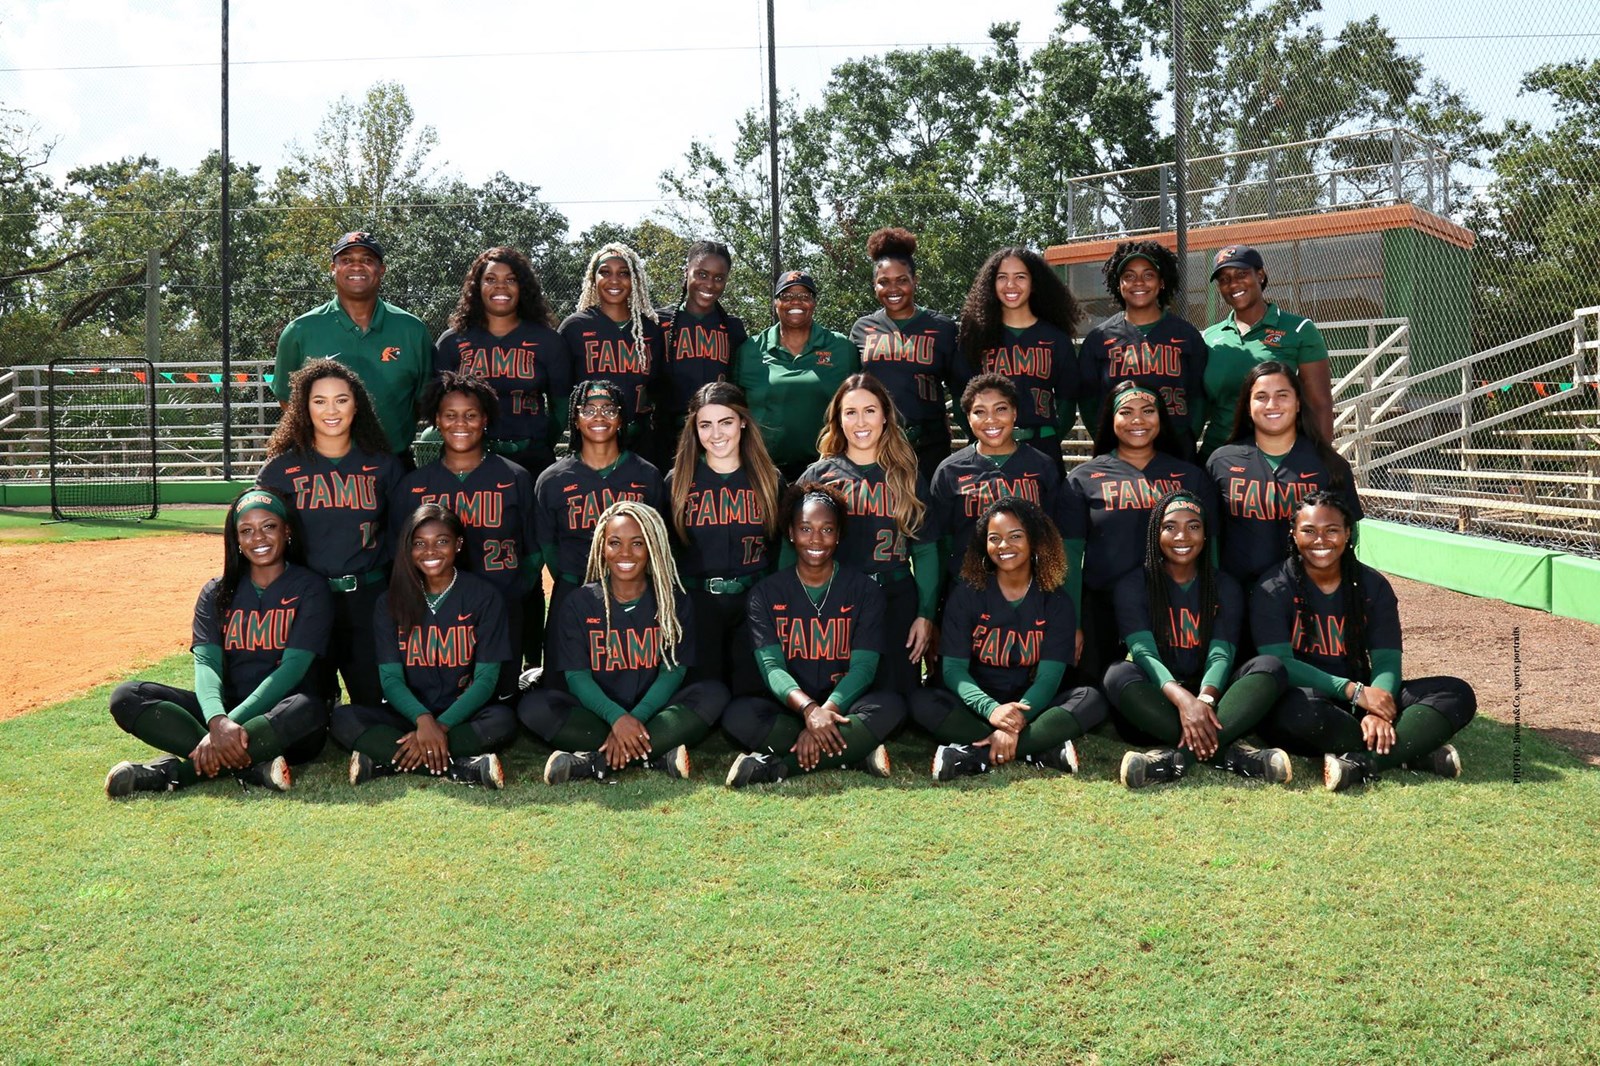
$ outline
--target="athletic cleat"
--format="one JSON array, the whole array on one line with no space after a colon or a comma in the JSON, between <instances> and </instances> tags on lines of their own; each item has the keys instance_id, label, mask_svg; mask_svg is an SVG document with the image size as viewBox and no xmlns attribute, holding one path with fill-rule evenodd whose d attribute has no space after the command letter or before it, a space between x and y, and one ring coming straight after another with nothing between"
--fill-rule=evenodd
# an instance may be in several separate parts
<instances>
[{"instance_id":1,"label":"athletic cleat","mask_svg":"<svg viewBox=\"0 0 1600 1066\"><path fill-rule=\"evenodd\" d=\"M1184 775L1186 766L1176 749L1153 749L1142 752L1132 751L1125 753L1121 763L1119 775L1122 782L1128 789L1137 789L1153 783L1176 781Z\"/></svg>"},{"instance_id":2,"label":"athletic cleat","mask_svg":"<svg viewBox=\"0 0 1600 1066\"><path fill-rule=\"evenodd\" d=\"M1343 791L1355 785L1377 779L1377 775L1372 767L1371 756L1366 752L1351 752L1343 754L1326 754L1324 758L1324 784L1329 791Z\"/></svg>"},{"instance_id":3,"label":"athletic cleat","mask_svg":"<svg viewBox=\"0 0 1600 1066\"><path fill-rule=\"evenodd\" d=\"M238 772L234 775L242 787L253 785L277 792L288 792L293 784L291 769L285 757L279 756L273 759L257 763L246 770Z\"/></svg>"},{"instance_id":4,"label":"athletic cleat","mask_svg":"<svg viewBox=\"0 0 1600 1066\"><path fill-rule=\"evenodd\" d=\"M949 781L958 777L975 775L989 772L990 766L987 749L970 745L954 744L943 744L936 748L932 763L932 776L935 781Z\"/></svg>"},{"instance_id":5,"label":"athletic cleat","mask_svg":"<svg viewBox=\"0 0 1600 1066\"><path fill-rule=\"evenodd\" d=\"M1446 744L1424 756L1406 763L1408 769L1415 772L1429 772L1445 778L1454 779L1459 778L1462 768L1458 750L1451 744Z\"/></svg>"},{"instance_id":6,"label":"athletic cleat","mask_svg":"<svg viewBox=\"0 0 1600 1066\"><path fill-rule=\"evenodd\" d=\"M1061 747L1025 757L1025 761L1068 774L1077 774L1079 767L1079 761L1074 744L1069 739Z\"/></svg>"},{"instance_id":7,"label":"athletic cleat","mask_svg":"<svg viewBox=\"0 0 1600 1066\"><path fill-rule=\"evenodd\" d=\"M783 781L783 761L778 755L769 753L757 753L751 752L738 755L730 767L725 782L726 786L732 788L742 788L752 784L775 783Z\"/></svg>"},{"instance_id":8,"label":"athletic cleat","mask_svg":"<svg viewBox=\"0 0 1600 1066\"><path fill-rule=\"evenodd\" d=\"M449 780L471 786L480 785L490 789L498 790L504 788L505 778L503 765L498 755L493 753L470 756L449 758L446 774Z\"/></svg>"},{"instance_id":9,"label":"athletic cleat","mask_svg":"<svg viewBox=\"0 0 1600 1066\"><path fill-rule=\"evenodd\" d=\"M573 752L553 751L547 761L543 775L545 783L553 785L569 781L589 779L604 780L609 772L603 756L598 752Z\"/></svg>"},{"instance_id":10,"label":"athletic cleat","mask_svg":"<svg viewBox=\"0 0 1600 1066\"><path fill-rule=\"evenodd\" d=\"M387 762L381 763L376 762L369 756L359 751L352 751L348 771L350 785L358 785L378 777L390 776L398 773L393 765Z\"/></svg>"},{"instance_id":11,"label":"athletic cleat","mask_svg":"<svg viewBox=\"0 0 1600 1066\"><path fill-rule=\"evenodd\" d=\"M543 667L532 667L519 674L518 681L518 691L525 691L530 688L539 686L542 682L544 672Z\"/></svg>"},{"instance_id":12,"label":"athletic cleat","mask_svg":"<svg viewBox=\"0 0 1600 1066\"><path fill-rule=\"evenodd\" d=\"M171 771L178 757L169 755L148 764L140 764L124 761L114 766L107 774L104 786L107 798L119 798L128 796L135 792L151 792L172 791L179 787Z\"/></svg>"},{"instance_id":13,"label":"athletic cleat","mask_svg":"<svg viewBox=\"0 0 1600 1066\"><path fill-rule=\"evenodd\" d=\"M1247 779L1258 779L1273 783L1289 783L1292 779L1292 765L1286 752L1279 748L1258 749L1243 743L1234 743L1223 754L1220 765L1225 769Z\"/></svg>"},{"instance_id":14,"label":"athletic cleat","mask_svg":"<svg viewBox=\"0 0 1600 1066\"><path fill-rule=\"evenodd\" d=\"M647 759L644 763L646 768L662 772L673 778L682 779L689 778L691 771L690 757L686 745L679 745L652 759Z\"/></svg>"},{"instance_id":15,"label":"athletic cleat","mask_svg":"<svg viewBox=\"0 0 1600 1066\"><path fill-rule=\"evenodd\" d=\"M881 744L875 748L856 766L871 776L879 778L889 778L891 774L890 758L885 746Z\"/></svg>"}]
</instances>

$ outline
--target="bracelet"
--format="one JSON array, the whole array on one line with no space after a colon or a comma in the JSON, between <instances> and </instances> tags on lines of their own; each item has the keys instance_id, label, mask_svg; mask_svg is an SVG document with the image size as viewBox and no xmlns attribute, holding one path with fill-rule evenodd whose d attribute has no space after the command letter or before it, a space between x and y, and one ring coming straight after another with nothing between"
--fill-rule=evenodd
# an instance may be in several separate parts
<instances>
[{"instance_id":1,"label":"bracelet","mask_svg":"<svg viewBox=\"0 0 1600 1066\"><path fill-rule=\"evenodd\" d=\"M1350 699L1351 706L1358 706L1360 698L1363 692L1365 687L1360 681L1354 682L1355 686L1355 690Z\"/></svg>"}]
</instances>

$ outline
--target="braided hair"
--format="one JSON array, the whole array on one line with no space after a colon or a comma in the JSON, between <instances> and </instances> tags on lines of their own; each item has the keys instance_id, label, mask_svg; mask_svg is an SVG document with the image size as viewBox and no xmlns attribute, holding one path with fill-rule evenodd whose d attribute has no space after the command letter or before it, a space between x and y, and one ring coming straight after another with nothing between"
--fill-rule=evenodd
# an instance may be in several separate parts
<instances>
[{"instance_id":1,"label":"braided hair","mask_svg":"<svg viewBox=\"0 0 1600 1066\"><path fill-rule=\"evenodd\" d=\"M987 552L988 523L998 514L1009 514L1023 526L1032 554L1032 577L1041 589L1048 592L1060 588L1067 578L1069 567L1063 542L1056 525L1038 504L1023 497L1007 496L996 500L986 507L978 518L962 561L961 578L974 588L982 590L996 567Z\"/></svg>"},{"instance_id":2,"label":"braided hair","mask_svg":"<svg viewBox=\"0 0 1600 1066\"><path fill-rule=\"evenodd\" d=\"M1318 490L1303 497L1294 514L1321 506L1337 509L1351 536L1340 558L1340 594L1343 599L1345 662L1350 677L1360 680L1371 678L1371 663L1365 630L1367 626L1365 585L1361 579L1361 565L1355 555L1357 535L1354 515L1341 496L1331 491ZM1288 566L1295 583L1295 600L1299 632L1309 637L1312 631L1308 582L1303 559L1295 542L1291 526Z\"/></svg>"},{"instance_id":3,"label":"braided hair","mask_svg":"<svg viewBox=\"0 0 1600 1066\"><path fill-rule=\"evenodd\" d=\"M600 304L597 270L601 263L610 259L621 259L628 268L631 280L629 306L632 329L636 350L641 353L649 351L644 326L645 319L655 323L658 319L651 305L644 268L638 253L627 245L619 242L613 242L601 247L588 261L583 286L575 309L580 312Z\"/></svg>"},{"instance_id":4,"label":"braided hair","mask_svg":"<svg viewBox=\"0 0 1600 1066\"><path fill-rule=\"evenodd\" d=\"M644 536L647 554L647 570L657 603L661 661L668 670L677 667L675 652L684 635L682 622L677 614L674 590L684 590L669 543L666 527L658 511L649 505L635 500L619 500L604 510L597 519L586 566L585 583L598 582L601 586L607 633L611 627L609 569L604 558L605 531L610 521L620 517L632 518L640 527Z\"/></svg>"},{"instance_id":5,"label":"braided hair","mask_svg":"<svg viewBox=\"0 0 1600 1066\"><path fill-rule=\"evenodd\" d=\"M691 244L686 252L684 274L677 306L679 310L686 306L689 288L689 269L697 259L707 256L721 257L728 264L731 271L733 260L731 249L724 243L707 239L700 239ZM719 299L714 305L716 311L726 316L726 312Z\"/></svg>"},{"instance_id":6,"label":"braided hair","mask_svg":"<svg viewBox=\"0 0 1600 1066\"><path fill-rule=\"evenodd\" d=\"M1197 554L1197 576L1200 594L1200 620L1199 643L1203 660L1212 638L1214 621L1220 609L1216 568L1207 549L1212 537L1212 518L1197 495L1184 488L1165 493L1154 505L1147 528L1144 568L1147 602L1160 658L1165 662L1171 662L1173 649L1171 611L1168 593L1166 561L1160 546L1160 536L1168 507L1176 502L1183 502L1201 515L1204 538Z\"/></svg>"},{"instance_id":7,"label":"braided hair","mask_svg":"<svg viewBox=\"0 0 1600 1066\"><path fill-rule=\"evenodd\" d=\"M835 516L835 526L842 543L850 520L848 502L842 493L831 486L819 481L806 480L789 485L785 490L779 504L784 534L792 541L792 527L799 520L805 506L810 503L819 502L831 508Z\"/></svg>"},{"instance_id":8,"label":"braided hair","mask_svg":"<svg viewBox=\"0 0 1600 1066\"><path fill-rule=\"evenodd\" d=\"M579 411L587 394L591 392L602 391L619 410L619 424L617 438L620 447L625 437L628 419L623 389L610 379L588 379L578 382L573 388L569 397L567 421L569 429L569 447L572 455L581 455L583 441L578 427Z\"/></svg>"},{"instance_id":9,"label":"braided hair","mask_svg":"<svg viewBox=\"0 0 1600 1066\"><path fill-rule=\"evenodd\" d=\"M975 370L984 371L984 352L1001 347L1004 335L1003 310L996 292L996 279L1001 263L1007 258L1017 258L1024 264L1031 277L1032 289L1028 305L1032 314L1070 336L1081 316L1081 310L1064 281L1037 252L1023 246L1011 246L996 250L982 265L966 297L959 321L957 344Z\"/></svg>"},{"instance_id":10,"label":"braided hair","mask_svg":"<svg viewBox=\"0 0 1600 1066\"><path fill-rule=\"evenodd\" d=\"M1164 309L1170 306L1179 288L1181 279L1179 264L1176 255L1155 239L1120 242L1103 264L1102 271L1108 293L1118 306L1125 309L1126 302L1120 291L1120 279L1127 260L1131 258L1144 258L1154 266L1163 285L1158 295L1158 305Z\"/></svg>"}]
</instances>

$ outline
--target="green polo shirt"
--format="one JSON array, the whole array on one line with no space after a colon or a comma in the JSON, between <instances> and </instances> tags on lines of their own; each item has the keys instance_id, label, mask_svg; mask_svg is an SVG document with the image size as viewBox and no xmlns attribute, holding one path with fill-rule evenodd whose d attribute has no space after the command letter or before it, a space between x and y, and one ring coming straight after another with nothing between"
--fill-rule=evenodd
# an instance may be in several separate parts
<instances>
[{"instance_id":1,"label":"green polo shirt","mask_svg":"<svg viewBox=\"0 0 1600 1066\"><path fill-rule=\"evenodd\" d=\"M337 298L300 316L284 329L278 341L271 388L280 401L288 401L291 375L309 360L321 357L332 358L354 371L370 394L393 451L398 454L408 449L415 435L416 409L423 389L432 373L432 342L426 327L418 317L379 299L370 325L365 331L355 324Z\"/></svg>"},{"instance_id":2,"label":"green polo shirt","mask_svg":"<svg viewBox=\"0 0 1600 1066\"><path fill-rule=\"evenodd\" d=\"M828 401L846 378L860 370L859 353L848 337L814 324L803 354L796 356L780 344L780 327L776 324L744 342L735 357L734 380L744 391L771 458L778 466L817 458L816 442Z\"/></svg>"},{"instance_id":3,"label":"green polo shirt","mask_svg":"<svg viewBox=\"0 0 1600 1066\"><path fill-rule=\"evenodd\" d=\"M1257 363L1276 360L1297 368L1329 358L1326 343L1315 324L1308 319L1279 309L1275 304L1268 303L1265 315L1241 337L1234 313L1207 328L1202 335L1210 352L1203 380L1209 418L1200 449L1203 454L1209 453L1226 441L1232 429L1239 393L1247 373Z\"/></svg>"}]
</instances>

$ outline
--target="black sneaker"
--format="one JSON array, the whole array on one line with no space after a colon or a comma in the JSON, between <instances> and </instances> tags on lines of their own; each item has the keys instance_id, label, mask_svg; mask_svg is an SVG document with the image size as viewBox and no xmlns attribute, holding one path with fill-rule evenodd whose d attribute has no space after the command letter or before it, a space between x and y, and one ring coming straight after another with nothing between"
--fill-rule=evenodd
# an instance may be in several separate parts
<instances>
[{"instance_id":1,"label":"black sneaker","mask_svg":"<svg viewBox=\"0 0 1600 1066\"><path fill-rule=\"evenodd\" d=\"M109 771L105 779L104 788L108 798L119 798L128 796L136 792L150 792L173 791L178 787L173 770L179 761L177 757L169 755L147 764L140 764L127 761L120 762Z\"/></svg>"},{"instance_id":2,"label":"black sneaker","mask_svg":"<svg viewBox=\"0 0 1600 1066\"><path fill-rule=\"evenodd\" d=\"M1447 744L1420 758L1409 761L1405 767L1411 771L1432 773L1445 778L1454 779L1459 778L1462 768L1458 750L1452 744Z\"/></svg>"},{"instance_id":3,"label":"black sneaker","mask_svg":"<svg viewBox=\"0 0 1600 1066\"><path fill-rule=\"evenodd\" d=\"M690 756L686 745L679 745L652 759L647 759L644 763L646 768L664 773L671 778L687 779L691 772Z\"/></svg>"},{"instance_id":4,"label":"black sneaker","mask_svg":"<svg viewBox=\"0 0 1600 1066\"><path fill-rule=\"evenodd\" d=\"M1079 767L1079 761L1074 744L1069 739L1059 748L1025 757L1025 761L1035 765L1051 768L1067 774L1077 774Z\"/></svg>"},{"instance_id":5,"label":"black sneaker","mask_svg":"<svg viewBox=\"0 0 1600 1066\"><path fill-rule=\"evenodd\" d=\"M932 763L932 776L935 781L949 781L959 777L985 773L991 768L987 748L958 744L944 744L936 748Z\"/></svg>"},{"instance_id":6,"label":"black sneaker","mask_svg":"<svg viewBox=\"0 0 1600 1066\"><path fill-rule=\"evenodd\" d=\"M293 784L291 769L285 757L279 756L273 759L255 763L249 769L235 773L235 777L242 787L253 785L277 792L288 792Z\"/></svg>"},{"instance_id":7,"label":"black sneaker","mask_svg":"<svg viewBox=\"0 0 1600 1066\"><path fill-rule=\"evenodd\" d=\"M593 779L604 780L609 771L603 755L598 752L575 752L553 751L547 761L543 775L545 783L553 785L573 780Z\"/></svg>"},{"instance_id":8,"label":"black sneaker","mask_svg":"<svg viewBox=\"0 0 1600 1066\"><path fill-rule=\"evenodd\" d=\"M446 774L449 780L469 785L480 785L491 789L498 790L504 787L505 779L503 767L498 755L491 753L473 756L449 758Z\"/></svg>"},{"instance_id":9,"label":"black sneaker","mask_svg":"<svg viewBox=\"0 0 1600 1066\"><path fill-rule=\"evenodd\" d=\"M1186 766L1177 749L1152 749L1144 752L1130 751L1124 755L1120 768L1120 779L1128 789L1137 789L1152 783L1178 781L1185 774Z\"/></svg>"},{"instance_id":10,"label":"black sneaker","mask_svg":"<svg viewBox=\"0 0 1600 1066\"><path fill-rule=\"evenodd\" d=\"M392 763L375 761L369 756L359 751L352 751L348 768L348 776L351 785L357 785L376 778L394 775L398 772Z\"/></svg>"},{"instance_id":11,"label":"black sneaker","mask_svg":"<svg viewBox=\"0 0 1600 1066\"><path fill-rule=\"evenodd\" d=\"M869 753L861 762L857 764L857 768L870 775L879 778L888 778L892 775L889 755L885 746L880 744Z\"/></svg>"},{"instance_id":12,"label":"black sneaker","mask_svg":"<svg viewBox=\"0 0 1600 1066\"><path fill-rule=\"evenodd\" d=\"M742 788L750 784L776 783L783 780L783 759L776 754L751 752L738 755L731 766L725 781L726 786L732 788Z\"/></svg>"},{"instance_id":13,"label":"black sneaker","mask_svg":"<svg viewBox=\"0 0 1600 1066\"><path fill-rule=\"evenodd\" d=\"M1286 752L1279 748L1258 749L1245 743L1234 743L1224 752L1220 761L1221 767L1244 778L1263 780L1272 783L1289 783L1292 779L1292 766Z\"/></svg>"},{"instance_id":14,"label":"black sneaker","mask_svg":"<svg viewBox=\"0 0 1600 1066\"><path fill-rule=\"evenodd\" d=\"M1343 791L1355 785L1377 779L1378 774L1373 770L1370 754L1363 751L1340 754L1326 754L1324 758L1324 784L1329 791Z\"/></svg>"}]
</instances>

